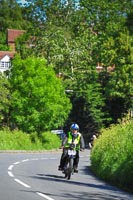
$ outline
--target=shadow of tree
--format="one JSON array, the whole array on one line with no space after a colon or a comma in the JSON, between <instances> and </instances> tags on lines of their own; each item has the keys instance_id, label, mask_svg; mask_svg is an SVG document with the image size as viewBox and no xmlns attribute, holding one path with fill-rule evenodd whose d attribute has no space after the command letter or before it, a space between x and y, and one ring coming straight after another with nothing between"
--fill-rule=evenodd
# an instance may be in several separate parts
<instances>
[{"instance_id":1,"label":"shadow of tree","mask_svg":"<svg viewBox=\"0 0 133 200\"><path fill-rule=\"evenodd\" d=\"M65 179L63 173L62 175L52 174L36 174L35 176L31 176L31 178L37 179L48 182L52 182L53 184L60 183L64 185L64 186L61 191L60 188L57 193L51 192L50 193L42 191L32 191L36 193L41 193L50 197L54 199L59 199L64 200L62 199L77 200L102 200L131 200L133 199L133 195L127 194L117 188L113 186L111 186L102 181L93 175L93 173L89 170L89 166L84 166L81 170L80 168L81 173L81 177L83 173L83 175L87 175L88 176L88 180L94 179L97 181L93 181L93 183L88 182L84 182L79 179L75 180L67 180ZM67 185L69 185L71 189L72 188L77 188L79 185L80 187L80 191L78 191L78 189L73 190L72 192L67 192L69 191L64 188L68 188ZM74 185L77 186L77 187L73 187ZM83 186L83 190L82 188Z\"/></svg>"},{"instance_id":2,"label":"shadow of tree","mask_svg":"<svg viewBox=\"0 0 133 200\"><path fill-rule=\"evenodd\" d=\"M67 200L65 199L74 200L131 200L133 199L129 197L125 198L127 197L118 197L120 196L110 194L102 193L88 192L81 192L83 193L75 191L72 193L65 193L65 190L63 194L61 192L61 194L59 193L58 195L54 193L50 192L51 193L46 192L30 190L30 191L25 190L21 190L22 192L26 192L35 194L36 192L36 194L40 193L44 195L48 195L46 196L54 200L55 199L62 199Z\"/></svg>"},{"instance_id":3,"label":"shadow of tree","mask_svg":"<svg viewBox=\"0 0 133 200\"><path fill-rule=\"evenodd\" d=\"M113 191L118 189L114 187L109 185L103 184L98 184L86 183L78 181L69 180L65 179L65 177L64 176L60 176L52 174L37 174L36 176L32 176L32 178L34 178L42 180L59 182L65 183L71 185L76 185L80 186L79 185L84 187L88 187L101 189L105 190L103 189L107 189Z\"/></svg>"}]
</instances>

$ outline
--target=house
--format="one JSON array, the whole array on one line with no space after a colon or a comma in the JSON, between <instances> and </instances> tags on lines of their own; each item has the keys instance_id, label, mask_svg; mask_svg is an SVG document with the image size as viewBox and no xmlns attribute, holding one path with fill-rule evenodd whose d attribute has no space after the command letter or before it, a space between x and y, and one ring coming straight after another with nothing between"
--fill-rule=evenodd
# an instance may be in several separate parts
<instances>
[{"instance_id":1,"label":"house","mask_svg":"<svg viewBox=\"0 0 133 200\"><path fill-rule=\"evenodd\" d=\"M11 65L11 61L13 58L15 54L15 52L5 51L0 51L0 72L4 73L3 72L8 70L9 70L9 69Z\"/></svg>"},{"instance_id":2,"label":"house","mask_svg":"<svg viewBox=\"0 0 133 200\"><path fill-rule=\"evenodd\" d=\"M15 42L16 38L23 34L24 34L25 31L24 30L20 30L8 29L7 32L7 45L10 47L11 51L0 51L0 72L4 73L3 72L8 70L9 70L9 69L11 65L11 61L13 58L15 54Z\"/></svg>"},{"instance_id":3,"label":"house","mask_svg":"<svg viewBox=\"0 0 133 200\"><path fill-rule=\"evenodd\" d=\"M7 32L7 43L11 50L14 51L15 51L15 42L16 38L25 33L25 31L24 30L20 30L8 29Z\"/></svg>"}]
</instances>

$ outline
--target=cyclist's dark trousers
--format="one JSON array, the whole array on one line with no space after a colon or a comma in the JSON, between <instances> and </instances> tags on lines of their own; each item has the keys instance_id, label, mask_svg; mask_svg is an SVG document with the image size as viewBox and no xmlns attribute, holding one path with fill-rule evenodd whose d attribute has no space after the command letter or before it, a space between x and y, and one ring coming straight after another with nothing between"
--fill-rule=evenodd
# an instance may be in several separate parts
<instances>
[{"instance_id":1,"label":"cyclist's dark trousers","mask_svg":"<svg viewBox=\"0 0 133 200\"><path fill-rule=\"evenodd\" d=\"M66 156L67 156L67 149L63 149L63 152L61 156L60 163L60 167L63 168L64 168ZM76 151L76 156L74 160L74 168L78 168L79 158L79 151Z\"/></svg>"}]
</instances>

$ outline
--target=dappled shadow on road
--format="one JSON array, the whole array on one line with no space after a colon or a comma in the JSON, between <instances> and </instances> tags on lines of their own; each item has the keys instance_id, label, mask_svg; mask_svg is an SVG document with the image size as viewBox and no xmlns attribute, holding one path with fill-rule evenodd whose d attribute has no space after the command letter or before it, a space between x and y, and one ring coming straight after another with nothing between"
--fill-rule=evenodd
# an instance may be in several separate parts
<instances>
[{"instance_id":1,"label":"dappled shadow on road","mask_svg":"<svg viewBox=\"0 0 133 200\"><path fill-rule=\"evenodd\" d=\"M45 190L41 191L34 191L37 193L39 192L52 198L56 200L57 199L66 200L64 199L75 200L123 200L131 200L133 199L133 195L129 195L127 192L127 194L115 187L111 186L100 180L95 176L93 174L89 169L89 167L86 162L85 165L87 166L82 167L80 170L79 176L76 177L79 177L75 180L73 180L73 176L71 180L68 180L64 178L64 174L60 175L56 174L36 174L35 176L31 176L31 178L41 180L45 182L51 182L56 184L60 183L64 185L61 189L59 185L58 184L60 190L55 193L45 193ZM69 189L68 185L73 189L69 193ZM82 176L86 176L83 178L82 180ZM58 188L57 186L56 186L57 190Z\"/></svg>"},{"instance_id":2,"label":"dappled shadow on road","mask_svg":"<svg viewBox=\"0 0 133 200\"><path fill-rule=\"evenodd\" d=\"M60 176L49 174L37 174L37 176L32 176L32 178L34 178L42 180L50 181L54 182L52 181L58 182L62 182L63 184L63 182L70 185L71 183L71 185L75 185L87 187L102 189L105 190L103 189L110 190L114 190L112 191L116 190L110 186L101 184L96 184L88 183L77 181L73 181L72 179L70 180L65 179L64 176Z\"/></svg>"},{"instance_id":3,"label":"dappled shadow on road","mask_svg":"<svg viewBox=\"0 0 133 200\"><path fill-rule=\"evenodd\" d=\"M88 166L83 166L85 167L80 170L81 173L80 176L85 175L87 176L88 174L88 182L84 182L83 180L79 178L76 180L70 179L72 180L67 180L64 178L64 174L60 175L54 174L38 174L34 176L31 177L31 178L40 180L48 182L55 182L55 184L60 183L64 185L62 189L59 186L59 191L55 192L51 193L53 192L48 193L47 191L45 194L45 189L42 191L35 191L35 193L41 193L50 197L53 199L59 199L63 200L67 199L72 200L116 200L131 200L133 199L133 195L131 195L124 193L120 190L103 182L98 180L90 171ZM68 183L71 189L72 187L72 191L69 191L69 187L67 187Z\"/></svg>"},{"instance_id":4,"label":"dappled shadow on road","mask_svg":"<svg viewBox=\"0 0 133 200\"><path fill-rule=\"evenodd\" d=\"M93 176L95 175L91 172L90 168L91 167L87 165L86 167L85 165L83 169L80 169L81 172L86 175Z\"/></svg>"},{"instance_id":5,"label":"dappled shadow on road","mask_svg":"<svg viewBox=\"0 0 133 200\"><path fill-rule=\"evenodd\" d=\"M87 178L91 179L95 179L95 180L100 182L103 183L103 181L106 185L106 183L96 176L94 174L90 169L90 166L84 166L84 168L80 170L81 174L83 174L90 177Z\"/></svg>"},{"instance_id":6,"label":"dappled shadow on road","mask_svg":"<svg viewBox=\"0 0 133 200\"><path fill-rule=\"evenodd\" d=\"M82 192L75 192L72 194L68 193L64 193L64 199L75 200L129 200L131 199L122 198L118 198L118 196L112 195L101 193L84 192L80 193Z\"/></svg>"},{"instance_id":7,"label":"dappled shadow on road","mask_svg":"<svg viewBox=\"0 0 133 200\"><path fill-rule=\"evenodd\" d=\"M67 199L72 200L132 200L132 198L130 197L122 197L115 195L99 192L94 192L90 191L88 192L84 192L80 193L82 192L73 191L73 193L67 193L64 191L60 191L59 194L57 194L50 192L51 193L46 192L30 190L26 191L28 190L20 190L23 192L36 194L37 195L39 193L44 195L47 196L47 199L51 199L50 198L54 200L55 199L59 199L63 200Z\"/></svg>"}]
</instances>

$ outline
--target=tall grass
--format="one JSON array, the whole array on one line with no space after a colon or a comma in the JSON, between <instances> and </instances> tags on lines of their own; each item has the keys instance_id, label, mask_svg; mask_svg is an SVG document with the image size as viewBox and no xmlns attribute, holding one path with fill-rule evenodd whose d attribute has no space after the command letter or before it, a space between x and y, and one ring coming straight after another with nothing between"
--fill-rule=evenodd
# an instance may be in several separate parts
<instances>
[{"instance_id":1,"label":"tall grass","mask_svg":"<svg viewBox=\"0 0 133 200\"><path fill-rule=\"evenodd\" d=\"M133 192L133 124L122 125L118 124L120 125L113 126L107 129L102 130L102 132L100 136L95 143L91 155L91 168L94 173L101 178L111 183L131 192Z\"/></svg>"},{"instance_id":2,"label":"tall grass","mask_svg":"<svg viewBox=\"0 0 133 200\"><path fill-rule=\"evenodd\" d=\"M11 132L10 130L6 128L6 129L0 131L0 150L42 150L55 149L59 148L61 142L57 135L50 133L52 132L47 132L43 133L38 137L37 133L35 133L27 134L17 130Z\"/></svg>"}]
</instances>

